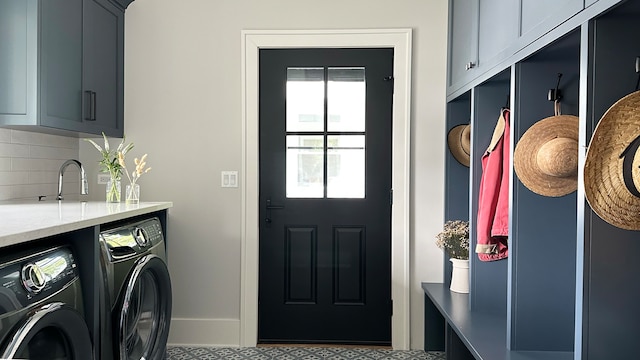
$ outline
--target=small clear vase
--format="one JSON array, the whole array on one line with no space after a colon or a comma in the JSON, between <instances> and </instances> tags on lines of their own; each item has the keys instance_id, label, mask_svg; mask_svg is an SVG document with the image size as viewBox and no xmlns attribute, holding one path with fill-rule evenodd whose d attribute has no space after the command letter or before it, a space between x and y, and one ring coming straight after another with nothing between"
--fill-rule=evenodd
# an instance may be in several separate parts
<instances>
[{"instance_id":1,"label":"small clear vase","mask_svg":"<svg viewBox=\"0 0 640 360\"><path fill-rule=\"evenodd\" d=\"M140 188L139 184L128 184L126 187L126 193L125 191L126 196L126 200L125 200L127 204L137 204L139 203L140 195Z\"/></svg>"},{"instance_id":2,"label":"small clear vase","mask_svg":"<svg viewBox=\"0 0 640 360\"><path fill-rule=\"evenodd\" d=\"M121 200L121 181L112 179L107 182L106 187L106 202L111 203L119 203Z\"/></svg>"}]
</instances>

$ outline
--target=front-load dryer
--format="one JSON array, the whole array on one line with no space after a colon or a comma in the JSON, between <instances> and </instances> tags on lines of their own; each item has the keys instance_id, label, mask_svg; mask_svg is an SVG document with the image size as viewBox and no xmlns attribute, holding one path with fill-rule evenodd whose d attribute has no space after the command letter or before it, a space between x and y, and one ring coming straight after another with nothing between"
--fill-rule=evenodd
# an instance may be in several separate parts
<instances>
[{"instance_id":1,"label":"front-load dryer","mask_svg":"<svg viewBox=\"0 0 640 360\"><path fill-rule=\"evenodd\" d=\"M104 311L101 315L101 347L100 351L102 359L141 360L157 360L165 358L166 347L170 324L172 300L171 283L166 261L166 254L164 238L160 221L154 217L105 229L100 234L101 261L104 284L101 299Z\"/></svg>"},{"instance_id":2,"label":"front-load dryer","mask_svg":"<svg viewBox=\"0 0 640 360\"><path fill-rule=\"evenodd\" d=\"M70 248L63 246L38 250L9 250L7 254L0 257L0 359L29 359L36 360L69 359L85 360L93 358L91 337L84 316L84 307L77 263Z\"/></svg>"}]
</instances>

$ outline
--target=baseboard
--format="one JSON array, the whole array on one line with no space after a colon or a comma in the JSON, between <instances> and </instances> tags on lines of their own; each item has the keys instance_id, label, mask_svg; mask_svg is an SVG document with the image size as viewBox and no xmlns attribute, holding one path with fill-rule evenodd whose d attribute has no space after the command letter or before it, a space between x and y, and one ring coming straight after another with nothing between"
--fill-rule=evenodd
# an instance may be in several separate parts
<instances>
[{"instance_id":1,"label":"baseboard","mask_svg":"<svg viewBox=\"0 0 640 360\"><path fill-rule=\"evenodd\" d=\"M168 346L195 346L218 347L240 347L240 319L201 319L179 318L172 318L168 342Z\"/></svg>"}]
</instances>

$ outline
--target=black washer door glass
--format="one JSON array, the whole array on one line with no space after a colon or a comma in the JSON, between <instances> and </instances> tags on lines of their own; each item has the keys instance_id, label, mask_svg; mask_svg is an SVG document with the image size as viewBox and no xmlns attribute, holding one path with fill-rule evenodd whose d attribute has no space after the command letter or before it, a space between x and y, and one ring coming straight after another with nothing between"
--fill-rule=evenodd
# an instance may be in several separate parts
<instances>
[{"instance_id":1,"label":"black washer door glass","mask_svg":"<svg viewBox=\"0 0 640 360\"><path fill-rule=\"evenodd\" d=\"M153 348L158 329L157 323L160 315L160 308L159 303L160 295L156 279L151 271L144 271L136 283L132 293L125 325L127 330L125 338L128 357L130 359L135 359L148 358Z\"/></svg>"},{"instance_id":2,"label":"black washer door glass","mask_svg":"<svg viewBox=\"0 0 640 360\"><path fill-rule=\"evenodd\" d=\"M22 359L39 360L54 360L73 359L73 356L70 350L70 345L65 335L57 328L50 326L43 329L33 336L24 349L17 354L16 358Z\"/></svg>"}]
</instances>

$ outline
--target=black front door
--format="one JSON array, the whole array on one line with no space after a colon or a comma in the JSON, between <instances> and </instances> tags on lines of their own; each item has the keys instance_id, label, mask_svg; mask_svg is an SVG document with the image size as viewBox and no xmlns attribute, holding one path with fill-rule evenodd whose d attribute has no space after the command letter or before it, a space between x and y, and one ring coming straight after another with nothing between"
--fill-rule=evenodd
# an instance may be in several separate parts
<instances>
[{"instance_id":1,"label":"black front door","mask_svg":"<svg viewBox=\"0 0 640 360\"><path fill-rule=\"evenodd\" d=\"M262 49L260 53L259 91L260 123L260 171L259 308L259 342L302 343L332 343L391 344L391 184L393 73L393 49Z\"/></svg>"}]
</instances>

